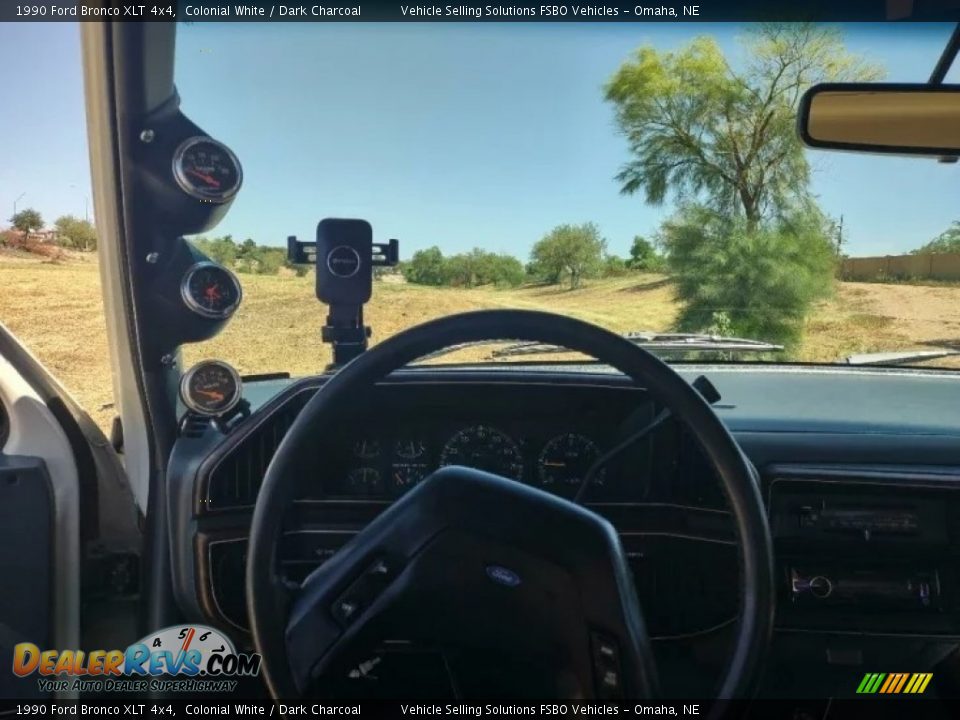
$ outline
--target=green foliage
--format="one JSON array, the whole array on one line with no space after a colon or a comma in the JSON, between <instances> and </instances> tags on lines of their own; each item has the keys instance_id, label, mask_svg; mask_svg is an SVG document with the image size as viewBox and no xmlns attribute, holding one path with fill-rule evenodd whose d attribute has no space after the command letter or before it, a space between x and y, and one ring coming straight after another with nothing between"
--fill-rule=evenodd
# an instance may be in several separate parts
<instances>
[{"instance_id":1,"label":"green foliage","mask_svg":"<svg viewBox=\"0 0 960 720\"><path fill-rule=\"evenodd\" d=\"M286 250L282 248L265 247L261 246L258 250L256 258L256 269L253 271L257 274L270 275L276 275L286 262Z\"/></svg>"},{"instance_id":2,"label":"green foliage","mask_svg":"<svg viewBox=\"0 0 960 720\"><path fill-rule=\"evenodd\" d=\"M402 271L407 281L412 283L435 286L443 285L445 281L444 270L445 260L441 251L437 246L415 252L410 261L404 264Z\"/></svg>"},{"instance_id":3,"label":"green foliage","mask_svg":"<svg viewBox=\"0 0 960 720\"><path fill-rule=\"evenodd\" d=\"M690 206L663 225L660 238L668 253L668 262L683 306L678 325L681 330L702 331L724 326L730 333L791 345L799 339L805 317L812 303L830 293L836 259L824 216L811 209L760 227L753 227L742 217L732 218L702 206Z\"/></svg>"},{"instance_id":4,"label":"green foliage","mask_svg":"<svg viewBox=\"0 0 960 720\"><path fill-rule=\"evenodd\" d=\"M295 272L296 277L301 278L307 276L313 266L304 264L295 264L285 260L284 262L284 266Z\"/></svg>"},{"instance_id":5,"label":"green foliage","mask_svg":"<svg viewBox=\"0 0 960 720\"><path fill-rule=\"evenodd\" d=\"M231 235L213 238L194 238L191 242L197 249L216 262L242 273L269 275L277 275L281 267L291 267L287 262L285 248L258 245L254 240L249 238L239 245L234 242ZM292 266L299 277L306 274L308 267L300 266Z\"/></svg>"},{"instance_id":6,"label":"green foliage","mask_svg":"<svg viewBox=\"0 0 960 720\"><path fill-rule=\"evenodd\" d=\"M525 278L524 266L515 257L505 254L498 254L476 248L467 253L458 254L445 258L439 248L434 246L425 250L417 251L409 262L403 264L401 271L408 282L435 286L472 287L484 285L511 286L521 285Z\"/></svg>"},{"instance_id":7,"label":"green foliage","mask_svg":"<svg viewBox=\"0 0 960 720\"><path fill-rule=\"evenodd\" d=\"M36 210L32 208L26 208L13 215L9 220L12 226L17 230L23 233L27 234L38 231L44 226L44 222L40 213Z\"/></svg>"},{"instance_id":8,"label":"green foliage","mask_svg":"<svg viewBox=\"0 0 960 720\"><path fill-rule=\"evenodd\" d=\"M89 221L79 219L71 215L66 215L58 218L55 222L59 244L65 247L81 251L94 251L97 246L97 236L95 228Z\"/></svg>"},{"instance_id":9,"label":"green foliage","mask_svg":"<svg viewBox=\"0 0 960 720\"><path fill-rule=\"evenodd\" d=\"M598 275L601 270L606 242L600 236L597 226L591 222L580 225L565 224L556 227L534 245L531 251L531 265L541 279L550 284L559 284L565 277L569 279L571 290L579 287L583 278Z\"/></svg>"},{"instance_id":10,"label":"green foliage","mask_svg":"<svg viewBox=\"0 0 960 720\"><path fill-rule=\"evenodd\" d=\"M237 258L237 247L229 234L225 236L211 239L203 238L197 238L192 241L195 247L213 260L228 268L233 268Z\"/></svg>"},{"instance_id":11,"label":"green foliage","mask_svg":"<svg viewBox=\"0 0 960 720\"><path fill-rule=\"evenodd\" d=\"M634 237L630 250L630 258L626 261L629 268L634 270L651 271L657 271L662 270L664 264L663 259L658 253L653 243L638 235Z\"/></svg>"},{"instance_id":12,"label":"green foliage","mask_svg":"<svg viewBox=\"0 0 960 720\"><path fill-rule=\"evenodd\" d=\"M919 248L913 251L913 254L932 253L947 253L960 252L960 221L954 221L949 228L932 240Z\"/></svg>"},{"instance_id":13,"label":"green foliage","mask_svg":"<svg viewBox=\"0 0 960 720\"><path fill-rule=\"evenodd\" d=\"M618 127L626 137L632 158L617 176L624 194L642 193L649 204L662 204L671 194L676 201L707 204L717 211L740 215L753 226L763 218L790 214L808 201L810 169L795 128L796 108L801 94L814 83L831 81L872 80L882 77L881 69L847 52L838 29L829 25L789 24L761 24L744 38L747 62L735 70L712 38L701 36L676 52L661 52L650 46L641 47L620 67L605 87L605 98L614 105Z\"/></svg>"},{"instance_id":14,"label":"green foliage","mask_svg":"<svg viewBox=\"0 0 960 720\"><path fill-rule=\"evenodd\" d=\"M600 273L602 277L606 278L615 277L621 277L630 273L631 271L627 261L615 255L608 255L603 259Z\"/></svg>"}]
</instances>

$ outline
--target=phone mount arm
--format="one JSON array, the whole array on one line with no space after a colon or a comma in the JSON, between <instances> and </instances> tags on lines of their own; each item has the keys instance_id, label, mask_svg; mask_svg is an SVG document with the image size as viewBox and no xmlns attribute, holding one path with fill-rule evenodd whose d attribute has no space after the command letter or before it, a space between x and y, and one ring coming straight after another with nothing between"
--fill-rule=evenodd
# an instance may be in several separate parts
<instances>
[{"instance_id":1,"label":"phone mount arm","mask_svg":"<svg viewBox=\"0 0 960 720\"><path fill-rule=\"evenodd\" d=\"M300 242L294 235L287 238L288 260L295 264L313 263L316 268L316 292L318 299L329 307L326 323L321 330L322 341L332 346L333 360L330 368L340 367L367 350L371 330L363 321L363 307L372 295L373 267L395 267L399 260L399 243L395 238L383 243L372 243L372 227L364 220L324 219L318 226L316 243Z\"/></svg>"}]
</instances>

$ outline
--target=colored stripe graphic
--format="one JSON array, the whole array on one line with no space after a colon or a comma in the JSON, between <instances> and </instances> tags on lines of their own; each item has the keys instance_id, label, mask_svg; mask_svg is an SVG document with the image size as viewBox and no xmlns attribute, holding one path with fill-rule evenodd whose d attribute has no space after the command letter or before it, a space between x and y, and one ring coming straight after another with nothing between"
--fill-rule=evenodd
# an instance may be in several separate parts
<instances>
[{"instance_id":1,"label":"colored stripe graphic","mask_svg":"<svg viewBox=\"0 0 960 720\"><path fill-rule=\"evenodd\" d=\"M892 692L896 693L900 693L906 682L909 676L907 673L901 673L899 681L896 686L892 691Z\"/></svg>"},{"instance_id":2,"label":"colored stripe graphic","mask_svg":"<svg viewBox=\"0 0 960 720\"><path fill-rule=\"evenodd\" d=\"M862 682L858 692L864 694L873 694L877 692L886 676L886 673L871 673L866 676Z\"/></svg>"},{"instance_id":3,"label":"colored stripe graphic","mask_svg":"<svg viewBox=\"0 0 960 720\"><path fill-rule=\"evenodd\" d=\"M866 673L855 691L859 694L921 694L925 692L932 678L932 673Z\"/></svg>"},{"instance_id":4,"label":"colored stripe graphic","mask_svg":"<svg viewBox=\"0 0 960 720\"><path fill-rule=\"evenodd\" d=\"M898 678L898 674L894 673L888 676L885 682L881 686L879 691L881 694L885 694L889 692L893 685L895 685Z\"/></svg>"}]
</instances>

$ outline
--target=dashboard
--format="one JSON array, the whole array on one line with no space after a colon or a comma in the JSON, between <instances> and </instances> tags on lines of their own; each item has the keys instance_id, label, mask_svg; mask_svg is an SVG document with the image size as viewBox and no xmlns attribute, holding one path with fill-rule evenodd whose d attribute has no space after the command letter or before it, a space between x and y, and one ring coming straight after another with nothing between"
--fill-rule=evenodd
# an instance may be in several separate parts
<instances>
[{"instance_id":1,"label":"dashboard","mask_svg":"<svg viewBox=\"0 0 960 720\"><path fill-rule=\"evenodd\" d=\"M960 643L960 441L947 414L960 407L953 378L871 372L823 373L761 370L739 371L711 367L707 374L723 396L715 407L757 469L775 543L778 598L776 643L781 663L823 663L889 654L894 664L911 653L946 652ZM570 498L600 458L648 423L661 408L647 391L618 374L568 370L424 368L400 372L359 397L336 431L316 439L310 465L303 467L297 502L286 521L278 566L289 581L301 581L400 496L440 466L457 463L483 469ZM661 654L707 652L723 663L722 639L730 635L738 607L737 539L718 478L683 425L671 420L594 472L582 502L611 521L622 540L649 630ZM248 642L243 591L247 529L263 473L288 428L325 379L321 377L244 386L253 412L226 430L202 419L185 423L170 463L173 564L179 603L187 615L230 631L238 643ZM903 417L887 400L907 389L926 409L924 416ZM697 370L680 368L692 382ZM854 426L850 416L870 417Z\"/></svg>"}]
</instances>

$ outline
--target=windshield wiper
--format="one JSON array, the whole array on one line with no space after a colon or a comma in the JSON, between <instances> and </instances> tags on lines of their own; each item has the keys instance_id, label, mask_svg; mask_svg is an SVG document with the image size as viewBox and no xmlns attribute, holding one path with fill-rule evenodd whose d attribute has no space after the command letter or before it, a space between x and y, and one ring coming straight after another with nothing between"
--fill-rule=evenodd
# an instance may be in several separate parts
<instances>
[{"instance_id":1,"label":"windshield wiper","mask_svg":"<svg viewBox=\"0 0 960 720\"><path fill-rule=\"evenodd\" d=\"M960 350L948 348L939 348L930 350L912 350L855 354L848 356L841 361L850 365L901 365L958 355L960 355Z\"/></svg>"},{"instance_id":2,"label":"windshield wiper","mask_svg":"<svg viewBox=\"0 0 960 720\"><path fill-rule=\"evenodd\" d=\"M622 334L623 338L657 354L664 353L680 353L701 351L735 353L762 353L782 351L784 346L759 340L698 333L669 333L649 331L639 331ZM536 342L514 342L504 347L493 350L490 354L492 358L501 358L528 355L557 354L567 354L575 351L559 346ZM467 348L509 342L509 340L484 340L451 346L420 358L419 361L440 357Z\"/></svg>"}]
</instances>

